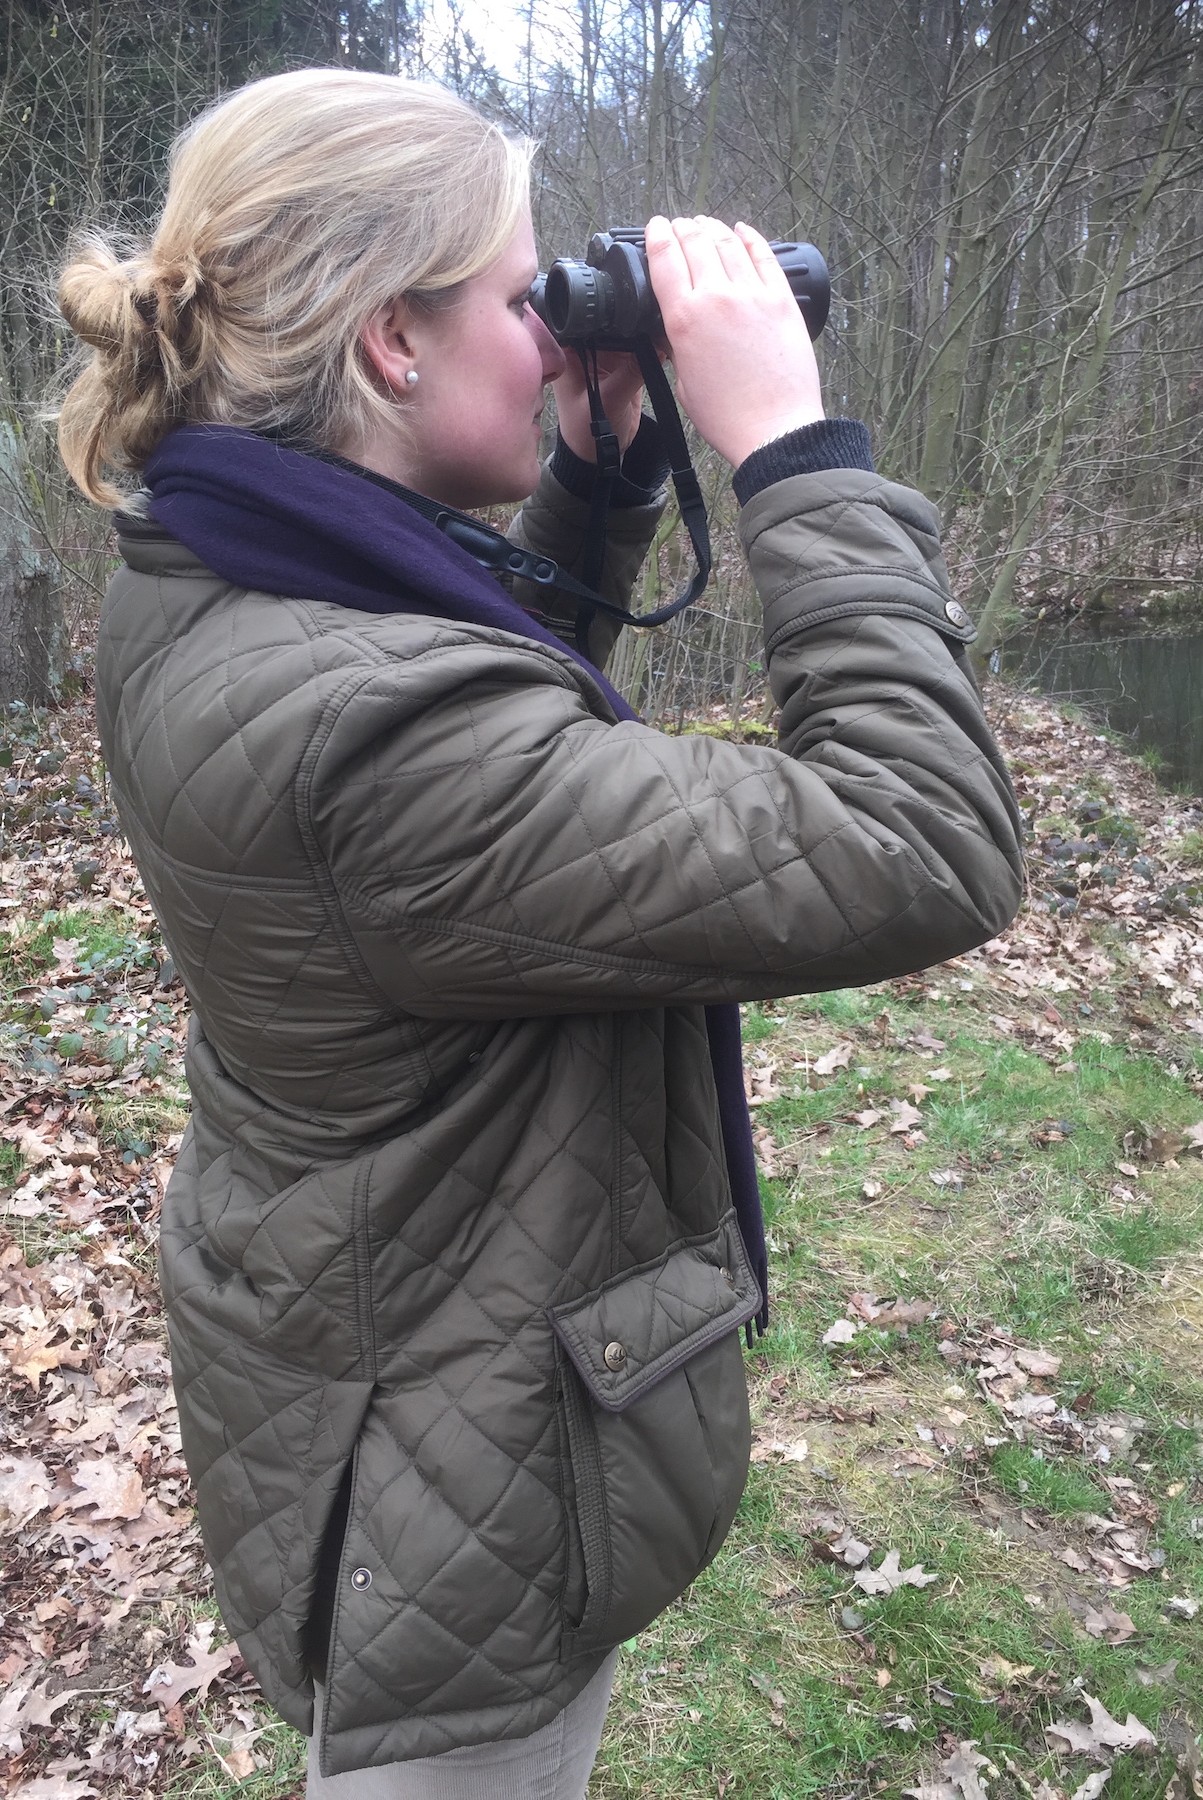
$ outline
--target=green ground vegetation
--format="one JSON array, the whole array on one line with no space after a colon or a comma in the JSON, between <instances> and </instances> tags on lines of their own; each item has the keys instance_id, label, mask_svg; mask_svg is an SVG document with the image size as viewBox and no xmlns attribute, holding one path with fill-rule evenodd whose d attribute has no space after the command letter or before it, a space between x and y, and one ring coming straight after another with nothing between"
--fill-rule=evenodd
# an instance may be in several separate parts
<instances>
[{"instance_id":1,"label":"green ground vegetation","mask_svg":"<svg viewBox=\"0 0 1203 1800\"><path fill-rule=\"evenodd\" d=\"M973 1739L999 1770L990 1795L1023 1796L1044 1781L1076 1788L1096 1764L1053 1756L1043 1730L1056 1719L1085 1718L1084 1691L1122 1720L1131 1711L1159 1737L1157 1753L1116 1756L1107 1793L1145 1800L1165 1795L1202 1722L1203 1601L1203 1312L1198 1289L1203 1201L1198 1154L1171 1155L1203 1116L1196 1061L1187 1043L1138 1048L1104 995L1088 1000L1090 1027L1067 1052L1007 1030L989 972L969 961L929 978L748 1010L747 1035L755 1065L774 1068L757 1120L773 1176L763 1184L773 1240L776 1325L751 1359L759 1460L729 1548L688 1597L624 1655L614 1718L592 1792L598 1796L826 1796L896 1793L931 1777L943 1745ZM890 1550L938 1580L870 1597L829 1549L836 1523L871 1547L870 1569ZM916 1325L860 1328L848 1344L822 1342L853 1296L925 1301L934 1309ZM1045 1354L1015 1393L965 1346L991 1343ZM824 1056L845 1045L846 1063L821 1076ZM1117 1534L1136 1560L1107 1562ZM1056 1404L1025 1419L1024 1396Z\"/></svg>"}]
</instances>

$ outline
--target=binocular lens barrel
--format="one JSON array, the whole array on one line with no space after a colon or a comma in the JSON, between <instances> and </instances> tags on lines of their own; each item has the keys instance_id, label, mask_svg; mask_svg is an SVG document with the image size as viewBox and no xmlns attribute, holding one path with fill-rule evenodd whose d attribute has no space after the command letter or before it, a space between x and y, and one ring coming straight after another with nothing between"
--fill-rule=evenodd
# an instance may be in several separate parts
<instances>
[{"instance_id":1,"label":"binocular lens barrel","mask_svg":"<svg viewBox=\"0 0 1203 1800\"><path fill-rule=\"evenodd\" d=\"M662 336L663 324L650 281L641 230L621 228L591 237L586 260L558 258L545 275L539 274L531 290L531 304L558 340L564 343L594 342L600 348L630 348L638 340ZM821 253L811 244L776 241L771 246L788 279L812 339L818 338L829 315L830 287L827 266Z\"/></svg>"},{"instance_id":2,"label":"binocular lens barrel","mask_svg":"<svg viewBox=\"0 0 1203 1800\"><path fill-rule=\"evenodd\" d=\"M545 321L557 339L569 341L583 339L612 329L612 281L608 275L587 263L568 259L558 259L547 272L543 293Z\"/></svg>"}]
</instances>

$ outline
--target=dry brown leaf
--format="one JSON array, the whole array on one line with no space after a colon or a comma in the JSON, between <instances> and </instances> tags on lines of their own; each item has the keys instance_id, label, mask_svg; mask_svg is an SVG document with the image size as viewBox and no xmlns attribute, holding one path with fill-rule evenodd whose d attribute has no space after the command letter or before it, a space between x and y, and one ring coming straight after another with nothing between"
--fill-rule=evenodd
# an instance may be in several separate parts
<instances>
[{"instance_id":1,"label":"dry brown leaf","mask_svg":"<svg viewBox=\"0 0 1203 1800\"><path fill-rule=\"evenodd\" d=\"M997 1772L990 1760L976 1751L974 1739L958 1743L954 1752L942 1765L943 1771L964 1796L964 1800L988 1800L987 1791L979 1773L983 1769L996 1776Z\"/></svg>"},{"instance_id":2,"label":"dry brown leaf","mask_svg":"<svg viewBox=\"0 0 1203 1800\"><path fill-rule=\"evenodd\" d=\"M890 1102L890 1112L894 1115L890 1127L891 1134L907 1132L921 1123L923 1116L920 1110L909 1102L901 1100L895 1100Z\"/></svg>"},{"instance_id":3,"label":"dry brown leaf","mask_svg":"<svg viewBox=\"0 0 1203 1800\"><path fill-rule=\"evenodd\" d=\"M261 1765L261 1760L246 1748L239 1747L233 1748L224 1754L213 1744L214 1753L218 1761L232 1779L239 1781L246 1779Z\"/></svg>"},{"instance_id":4,"label":"dry brown leaf","mask_svg":"<svg viewBox=\"0 0 1203 1800\"><path fill-rule=\"evenodd\" d=\"M834 1557L850 1568L859 1568L866 1562L871 1553L871 1546L855 1537L850 1529L846 1529L828 1546Z\"/></svg>"},{"instance_id":5,"label":"dry brown leaf","mask_svg":"<svg viewBox=\"0 0 1203 1800\"><path fill-rule=\"evenodd\" d=\"M809 1454L809 1445L805 1437L787 1441L774 1436L756 1440L754 1444L749 1459L754 1463L763 1463L773 1459L786 1463L791 1462L799 1463L805 1461Z\"/></svg>"},{"instance_id":6,"label":"dry brown leaf","mask_svg":"<svg viewBox=\"0 0 1203 1800\"><path fill-rule=\"evenodd\" d=\"M84 1690L63 1689L52 1694L48 1693L49 1681L38 1686L31 1687L23 1698L17 1718L19 1724L40 1727L51 1725L57 1712L74 1698L76 1693Z\"/></svg>"},{"instance_id":7,"label":"dry brown leaf","mask_svg":"<svg viewBox=\"0 0 1203 1800\"><path fill-rule=\"evenodd\" d=\"M51 1160L56 1153L54 1144L47 1140L46 1136L29 1125L27 1121L20 1119L0 1132L0 1137L14 1144L27 1164L36 1165Z\"/></svg>"},{"instance_id":8,"label":"dry brown leaf","mask_svg":"<svg viewBox=\"0 0 1203 1800\"><path fill-rule=\"evenodd\" d=\"M1010 1398L996 1389L1005 1411L1015 1417L1025 1420L1051 1416L1059 1410L1056 1400L1051 1396L1030 1393L1026 1392L1017 1394L1014 1398Z\"/></svg>"},{"instance_id":9,"label":"dry brown leaf","mask_svg":"<svg viewBox=\"0 0 1203 1800\"><path fill-rule=\"evenodd\" d=\"M851 1042L839 1042L833 1048L816 1059L812 1065L814 1072L820 1076L827 1076L842 1068L846 1068L850 1065L854 1047Z\"/></svg>"},{"instance_id":10,"label":"dry brown leaf","mask_svg":"<svg viewBox=\"0 0 1203 1800\"><path fill-rule=\"evenodd\" d=\"M140 1690L150 1696L156 1705L167 1711L185 1696L194 1692L203 1700L215 1678L229 1667L234 1655L234 1645L223 1645L211 1650L207 1646L212 1630L210 1621L207 1630L198 1629L187 1645L185 1653L193 1658L193 1666L187 1666L169 1662L154 1668Z\"/></svg>"},{"instance_id":11,"label":"dry brown leaf","mask_svg":"<svg viewBox=\"0 0 1203 1800\"><path fill-rule=\"evenodd\" d=\"M54 1484L43 1462L33 1457L6 1456L0 1459L0 1530L18 1530L48 1507Z\"/></svg>"},{"instance_id":12,"label":"dry brown leaf","mask_svg":"<svg viewBox=\"0 0 1203 1800\"><path fill-rule=\"evenodd\" d=\"M1057 1754L1086 1754L1105 1760L1110 1750L1142 1750L1156 1748L1157 1739L1131 1712L1122 1725L1110 1715L1102 1704L1084 1692L1082 1698L1091 1714L1089 1726L1073 1721L1059 1721L1045 1728L1045 1735L1051 1739L1064 1739L1064 1744L1053 1742L1052 1747Z\"/></svg>"},{"instance_id":13,"label":"dry brown leaf","mask_svg":"<svg viewBox=\"0 0 1203 1800\"><path fill-rule=\"evenodd\" d=\"M1034 1377L1048 1379L1055 1377L1059 1373L1063 1359L1040 1349L1029 1349L1018 1347L1014 1350L1013 1357L1016 1364Z\"/></svg>"},{"instance_id":14,"label":"dry brown leaf","mask_svg":"<svg viewBox=\"0 0 1203 1800\"><path fill-rule=\"evenodd\" d=\"M1105 1603L1101 1608L1090 1607L1080 1621L1084 1630L1091 1636L1113 1645L1122 1643L1135 1634L1136 1626L1128 1614L1117 1611Z\"/></svg>"},{"instance_id":15,"label":"dry brown leaf","mask_svg":"<svg viewBox=\"0 0 1203 1800\"><path fill-rule=\"evenodd\" d=\"M137 1469L127 1465L123 1466L108 1458L82 1460L72 1472L72 1480L81 1493L71 1496L69 1504L75 1512L90 1506L96 1507L93 1518L97 1520L134 1520L143 1512L146 1502L146 1494Z\"/></svg>"},{"instance_id":16,"label":"dry brown leaf","mask_svg":"<svg viewBox=\"0 0 1203 1800\"><path fill-rule=\"evenodd\" d=\"M976 1750L976 1739L957 1743L953 1753L940 1764L942 1779L922 1783L919 1787L903 1789L902 1794L914 1800L988 1800L988 1794L982 1778L983 1771L992 1778L997 1777L998 1771L993 1764Z\"/></svg>"},{"instance_id":17,"label":"dry brown leaf","mask_svg":"<svg viewBox=\"0 0 1203 1800\"><path fill-rule=\"evenodd\" d=\"M1016 1665L999 1655L994 1655L979 1663L980 1674L988 1681L995 1682L1005 1687L1026 1680L1034 1671L1034 1665Z\"/></svg>"},{"instance_id":18,"label":"dry brown leaf","mask_svg":"<svg viewBox=\"0 0 1203 1800\"><path fill-rule=\"evenodd\" d=\"M863 1327L859 1322L843 1318L834 1321L824 1334L821 1341L825 1345L831 1346L851 1343Z\"/></svg>"},{"instance_id":19,"label":"dry brown leaf","mask_svg":"<svg viewBox=\"0 0 1203 1800\"><path fill-rule=\"evenodd\" d=\"M905 1328L923 1323L935 1310L934 1303L918 1300L896 1302L878 1311L872 1323L882 1328Z\"/></svg>"},{"instance_id":20,"label":"dry brown leaf","mask_svg":"<svg viewBox=\"0 0 1203 1800\"><path fill-rule=\"evenodd\" d=\"M72 1780L64 1776L46 1776L33 1779L8 1790L8 1800L88 1800L88 1797L98 1795L100 1791L88 1782Z\"/></svg>"},{"instance_id":21,"label":"dry brown leaf","mask_svg":"<svg viewBox=\"0 0 1203 1800\"><path fill-rule=\"evenodd\" d=\"M0 1696L0 1754L20 1756L24 1748L19 1723L22 1705L32 1685L32 1680L16 1680Z\"/></svg>"},{"instance_id":22,"label":"dry brown leaf","mask_svg":"<svg viewBox=\"0 0 1203 1800\"><path fill-rule=\"evenodd\" d=\"M745 1069L745 1092L748 1105L752 1108L767 1104L779 1096L780 1091L775 1080L778 1065L774 1062L763 1066Z\"/></svg>"},{"instance_id":23,"label":"dry brown leaf","mask_svg":"<svg viewBox=\"0 0 1203 1800\"><path fill-rule=\"evenodd\" d=\"M854 1584L870 1595L892 1593L907 1585L922 1589L939 1579L938 1574L925 1572L919 1563L904 1571L900 1566L900 1553L896 1550L889 1550L876 1571L862 1568L853 1576Z\"/></svg>"},{"instance_id":24,"label":"dry brown leaf","mask_svg":"<svg viewBox=\"0 0 1203 1800\"><path fill-rule=\"evenodd\" d=\"M55 1321L40 1329L31 1331L6 1352L9 1365L13 1372L23 1377L35 1391L39 1389L42 1375L63 1366L78 1367L85 1366L92 1356L88 1350L72 1345L68 1339L55 1344L51 1340L57 1337L61 1328Z\"/></svg>"},{"instance_id":25,"label":"dry brown leaf","mask_svg":"<svg viewBox=\"0 0 1203 1800\"><path fill-rule=\"evenodd\" d=\"M1136 1673L1137 1679L1142 1686L1164 1685L1174 1680L1176 1674L1178 1659L1174 1658L1155 1668L1137 1668Z\"/></svg>"},{"instance_id":26,"label":"dry brown leaf","mask_svg":"<svg viewBox=\"0 0 1203 1800\"><path fill-rule=\"evenodd\" d=\"M1106 1575L1112 1586L1127 1586L1139 1575L1149 1573L1153 1566L1151 1559L1139 1555L1133 1551L1121 1549L1097 1549L1088 1543L1087 1552L1091 1560Z\"/></svg>"},{"instance_id":27,"label":"dry brown leaf","mask_svg":"<svg viewBox=\"0 0 1203 1800\"><path fill-rule=\"evenodd\" d=\"M752 1132L758 1166L767 1180L775 1179L778 1173L778 1166L776 1156L776 1144L770 1131L764 1127L758 1127Z\"/></svg>"}]
</instances>

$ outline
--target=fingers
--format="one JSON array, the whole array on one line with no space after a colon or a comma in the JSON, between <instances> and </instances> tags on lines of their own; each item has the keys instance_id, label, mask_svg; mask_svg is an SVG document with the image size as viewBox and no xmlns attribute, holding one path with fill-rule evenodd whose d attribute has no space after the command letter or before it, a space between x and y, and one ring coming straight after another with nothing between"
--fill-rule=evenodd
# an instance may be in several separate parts
<instances>
[{"instance_id":1,"label":"fingers","mask_svg":"<svg viewBox=\"0 0 1203 1800\"><path fill-rule=\"evenodd\" d=\"M657 216L646 227L645 241L652 284L659 302L677 378L677 399L703 437L734 464L773 436L823 417L822 396L813 348L785 274L765 237L744 222L734 230L709 217L669 220Z\"/></svg>"},{"instance_id":2,"label":"fingers","mask_svg":"<svg viewBox=\"0 0 1203 1800\"><path fill-rule=\"evenodd\" d=\"M650 259L662 266L671 279L687 277L687 285L695 289L726 280L745 281L754 271L748 248L732 230L717 219L701 216L668 220L658 216L650 221L645 232L645 246Z\"/></svg>"},{"instance_id":3,"label":"fingers","mask_svg":"<svg viewBox=\"0 0 1203 1800\"><path fill-rule=\"evenodd\" d=\"M760 278L771 288L789 288L789 282L768 240L757 229L740 220L734 228Z\"/></svg>"}]
</instances>

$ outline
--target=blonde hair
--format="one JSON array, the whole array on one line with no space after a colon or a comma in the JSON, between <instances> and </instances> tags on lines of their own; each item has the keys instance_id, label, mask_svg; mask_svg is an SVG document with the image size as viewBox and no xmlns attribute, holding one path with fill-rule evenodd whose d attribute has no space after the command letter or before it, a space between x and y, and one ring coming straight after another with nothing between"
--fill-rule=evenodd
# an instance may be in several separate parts
<instances>
[{"instance_id":1,"label":"blonde hair","mask_svg":"<svg viewBox=\"0 0 1203 1800\"><path fill-rule=\"evenodd\" d=\"M384 394L361 350L359 330L375 311L403 295L419 308L453 304L460 284L487 268L507 245L528 204L531 144L508 136L447 90L433 83L355 71L305 70L253 82L201 115L175 142L165 208L149 245L124 257L101 235L81 239L59 282L59 304L67 323L93 353L59 409L59 444L66 468L86 495L101 506L119 505L124 494L105 474L136 475L167 430L183 422L227 423L258 430L296 447L354 450L374 416L399 429L402 410Z\"/></svg>"}]
</instances>

